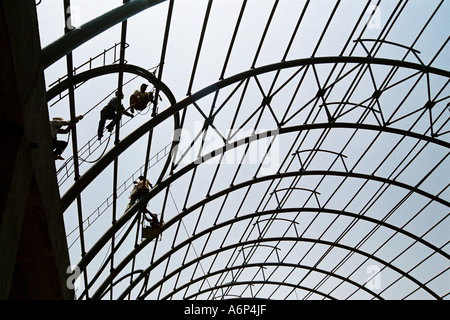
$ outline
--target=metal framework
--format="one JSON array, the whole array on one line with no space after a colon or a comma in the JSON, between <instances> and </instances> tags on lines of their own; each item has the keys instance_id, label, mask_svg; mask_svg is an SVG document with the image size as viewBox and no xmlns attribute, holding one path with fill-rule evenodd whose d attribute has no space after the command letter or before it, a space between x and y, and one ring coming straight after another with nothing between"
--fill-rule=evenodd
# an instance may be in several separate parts
<instances>
[{"instance_id":1,"label":"metal framework","mask_svg":"<svg viewBox=\"0 0 450 320\"><path fill-rule=\"evenodd\" d=\"M189 8L203 19L189 29L198 41L189 44L190 54L179 54L172 41L181 41L185 15L178 13L175 1L130 0L74 30L67 30L64 36L42 49L45 70L65 57L67 74L47 89L50 114L65 103L71 118L83 112L77 100L83 98L82 85L104 80L112 91L126 92L129 81L146 81L155 88L157 115L138 115L129 121L115 124L113 145L93 138L80 149L80 122L71 133L72 157L57 171L70 251L78 278L77 297L81 299L227 299L236 298L295 299L448 299L450 290L449 212L450 90L448 31L437 28L450 12L449 2L431 0L425 4L412 1L361 1L352 10L342 1L300 1L295 6L278 1L264 1L264 14L250 1L231 3L220 0L204 2L204 6ZM120 57L107 64L103 53L103 65L78 72L72 58L80 50L91 50L92 41L120 23ZM148 65L136 65L128 50L133 50L133 21L156 10L168 13L163 25L148 18L138 28L152 30L161 38L152 44L152 52L139 52L141 57L152 56ZM125 212L125 193L139 174L150 180L152 188ZM145 209L156 213L165 226L150 237L143 235ZM414 37L399 43L398 26L415 20ZM215 24L224 8L229 9L226 23ZM424 48L424 36L435 35L433 44ZM173 64L186 63L191 67L174 72ZM291 25L282 23L287 11L293 16ZM223 51L219 58L210 47L212 43ZM254 46L243 35L251 33ZM240 60L251 62L242 69ZM215 80L210 69L219 70ZM70 0L64 0L64 8L70 7ZM70 17L65 9L65 22Z\"/></svg>"}]
</instances>

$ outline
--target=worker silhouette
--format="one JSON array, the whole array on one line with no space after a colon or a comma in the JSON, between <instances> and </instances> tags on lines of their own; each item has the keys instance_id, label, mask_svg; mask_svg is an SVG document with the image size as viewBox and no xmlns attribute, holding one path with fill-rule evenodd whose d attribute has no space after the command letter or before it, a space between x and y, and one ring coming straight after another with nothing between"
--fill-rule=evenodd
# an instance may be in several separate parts
<instances>
[{"instance_id":1,"label":"worker silhouette","mask_svg":"<svg viewBox=\"0 0 450 320\"><path fill-rule=\"evenodd\" d=\"M73 124L83 119L82 115L75 117L74 122L67 121L60 117L55 117L50 121L51 139L52 137L53 151L54 159L57 160L65 160L61 155L67 146L68 142L57 139L57 134L68 134L72 128ZM67 127L64 130L63 127Z\"/></svg>"},{"instance_id":2,"label":"worker silhouette","mask_svg":"<svg viewBox=\"0 0 450 320\"><path fill-rule=\"evenodd\" d=\"M143 110L147 107L148 103L154 103L154 96L152 92L145 92L148 86L145 83L141 85L140 90L136 90L130 97L130 109L131 113L134 113L134 110L142 111Z\"/></svg>"},{"instance_id":3,"label":"worker silhouette","mask_svg":"<svg viewBox=\"0 0 450 320\"><path fill-rule=\"evenodd\" d=\"M150 224L150 227L155 228L162 228L164 224L164 222L160 222L156 214L150 212L146 207L143 211L144 214L143 215L144 219Z\"/></svg>"},{"instance_id":4,"label":"worker silhouette","mask_svg":"<svg viewBox=\"0 0 450 320\"><path fill-rule=\"evenodd\" d=\"M105 126L106 120L112 120L106 127L109 132L111 132L119 119L120 119L120 114L124 114L132 118L133 116L132 114L128 113L122 105L119 106L120 101L123 97L122 93L119 100L119 92L116 92L115 97L113 97L105 107L101 110L100 114L100 118L98 128L98 141L102 138ZM120 113L118 111L120 109Z\"/></svg>"},{"instance_id":5,"label":"worker silhouette","mask_svg":"<svg viewBox=\"0 0 450 320\"><path fill-rule=\"evenodd\" d=\"M139 176L139 181L134 181L133 183L134 185L129 197L130 201L127 206L126 211L139 199L144 195L149 192L150 188L152 185L150 184L148 179L144 179L144 177L143 176Z\"/></svg>"},{"instance_id":6,"label":"worker silhouette","mask_svg":"<svg viewBox=\"0 0 450 320\"><path fill-rule=\"evenodd\" d=\"M143 214L144 219L142 222L142 238L145 239L150 239L152 240L156 238L162 233L164 225L164 221L159 221L157 215L151 212L147 209L146 208L142 210ZM144 225L144 220L146 221L147 221L149 225L148 226Z\"/></svg>"}]
</instances>

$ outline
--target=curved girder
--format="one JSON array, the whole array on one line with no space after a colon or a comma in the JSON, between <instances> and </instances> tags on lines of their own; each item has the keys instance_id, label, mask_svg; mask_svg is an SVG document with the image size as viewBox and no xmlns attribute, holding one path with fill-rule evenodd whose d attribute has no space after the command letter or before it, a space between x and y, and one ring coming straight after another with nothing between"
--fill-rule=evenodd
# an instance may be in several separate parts
<instances>
[{"instance_id":1,"label":"curved girder","mask_svg":"<svg viewBox=\"0 0 450 320\"><path fill-rule=\"evenodd\" d=\"M328 271L319 269L314 267L305 266L287 263L263 263L261 264L249 264L228 268L225 270L219 270L200 277L187 284L177 288L173 292L167 296L162 298L161 300L167 300L172 295L186 287L196 282L204 280L210 277L214 276L223 272L227 272L238 269L256 267L265 267L272 266L304 269L316 272L335 277L341 281L345 281L365 291L381 300L384 299L366 287L342 276L334 274ZM251 281L250 284L254 284L258 283L265 284L275 284L281 286L286 286L305 290L311 292L317 293L333 300L337 300L331 296L316 290L306 287L293 284L289 284L285 282L276 282L268 280L263 282L255 281ZM245 284L242 282L233 282L232 284L217 286L213 288L210 288L206 291L204 290L199 292L198 294L217 289L233 286L235 284ZM143 270L137 270L124 276L112 284L114 285L134 274L141 273ZM194 294L186 299L194 298ZM103 295L107 295L108 291L105 291Z\"/></svg>"},{"instance_id":2,"label":"curved girder","mask_svg":"<svg viewBox=\"0 0 450 320\"><path fill-rule=\"evenodd\" d=\"M136 14L148 8L164 1L165 0L131 0L120 7L109 12L73 31L68 33L68 34L43 50L43 59L45 68L58 60L78 46L114 25L119 23ZM383 127L369 126L357 124L337 124L336 126L333 124L318 124L318 126L312 125L311 129L320 129L345 128L376 130L379 132L388 132L412 137L449 148L449 144L441 140L434 139L432 133L430 137L424 135L411 132L406 133L405 131L400 130L389 127ZM418 70L424 74L436 74L442 76L449 77L449 72L433 68L429 65L415 65L404 61L390 60L390 63L380 62L385 59L377 59L369 57L367 58L351 57L351 59L363 59L359 62L354 61L349 63L368 64L372 64L368 60L375 59L383 65L390 65L398 67L409 68ZM449 206L448 202L440 198L417 188L420 184L417 186L412 186L405 184L400 185L396 183L391 183L396 180L389 180L379 177L372 177L374 181L379 181L383 183L387 183L410 190L410 193L415 192L431 199L431 200L439 202L444 205ZM129 221L136 212L140 209L142 209L146 202L166 187L169 186L163 180L163 175L166 171L170 160L167 160L165 169L164 169L157 183L161 189L156 189L152 190L152 194L147 195L143 200L142 203L137 204L129 213L128 218L123 220L124 222ZM448 255L440 249L433 246L417 236L410 234L414 240L426 245L431 249L445 255L448 259ZM223 284L211 289L224 288L231 285L250 285L250 281L243 281L243 282L228 284ZM89 184L89 177L81 184L78 184L73 190L79 194L87 186L82 186L85 183ZM351 176L351 178L355 178L368 179L369 175L359 174L355 174L359 176ZM125 145L121 152L120 148L115 148L113 154L117 151L117 156L127 149ZM70 199L70 197L65 197L71 194L66 194L63 198L63 204L68 206L70 203L65 201ZM391 226L391 229L406 235L404 230ZM112 235L120 226L109 229L108 234ZM311 171L305 174L316 174L321 175L325 173L320 170L314 173ZM338 176L343 176L347 178L348 174L337 172L333 172ZM373 223L381 226L384 222L373 219ZM187 170L179 176L196 167L190 167L187 166L181 170ZM97 174L103 170L101 164L100 166L96 166ZM142 130L142 135L153 127L148 126L146 130ZM271 281L270 284L279 285L283 285L276 281ZM179 214L173 219L169 221L175 223L176 219L181 216ZM95 171L89 171L92 175L94 180L96 176ZM235 186L231 186L231 188L227 188L228 192L232 192ZM200 292L195 294L188 298L194 297L200 294ZM206 158L212 157L212 154L207 154ZM176 139L174 141L173 147L176 147ZM177 111L173 109L174 114L178 115ZM343 214L336 211L332 214ZM196 239L188 239L189 243ZM310 208L313 209L320 210L322 213L323 209ZM204 292L210 291L209 289L201 291ZM387 43L394 43L387 41L381 40ZM343 57L335 57L335 59L340 59ZM290 132L298 131L297 128ZM206 203L212 199L206 199ZM411 48L408 50L418 51ZM103 163L108 165L107 160ZM300 289L311 290L307 288L302 288ZM156 122L152 125L159 125ZM138 273L142 271L141 270L134 272ZM240 187L244 187L245 185L239 185ZM196 204L193 206L202 205L200 204ZM285 131L282 133L286 133L290 131ZM405 45L404 48L409 49ZM365 59L367 61L360 62ZM175 102L171 104L175 106ZM386 126L390 126L387 122ZM385 227L389 227L389 225L385 225ZM94 249L91 253L95 253ZM322 59L320 58L312 58L315 59ZM192 96L187 97L192 99ZM183 210L183 213L188 210ZM170 227L167 224L166 228ZM304 128L302 130L309 130ZM217 155L215 152L213 156ZM295 288L297 286L291 285ZM182 106L179 110L182 110ZM165 120L161 120L160 123ZM356 214L350 214L353 216ZM166 119L170 116L168 115Z\"/></svg>"},{"instance_id":3,"label":"curved girder","mask_svg":"<svg viewBox=\"0 0 450 320\"><path fill-rule=\"evenodd\" d=\"M450 208L450 202L417 188L398 181L361 173L332 171L302 171L280 173L259 177L239 183L206 198L182 213L180 218L204 204L235 190L260 182L291 177L318 175L320 176L329 175L352 178L371 180L389 184L398 187L414 192L446 206ZM145 208L146 203L157 194L172 183L188 172L192 170L204 162L196 161L169 176L151 189L150 192L143 196L140 201L134 205L118 219L116 223L110 227L79 262L78 266L82 271L108 241L137 211ZM233 142L229 147L218 149L203 157L202 161L206 161L218 155L235 147ZM287 130L286 132L299 131L298 127L308 129L317 128L317 125L306 125L302 126L296 126L297 130ZM165 228L169 227L177 221L173 219L165 223ZM364 125L363 128L370 128L378 131L381 127ZM244 138L241 143L235 144L249 143L250 139ZM339 127L338 124L333 124L333 127ZM280 134L285 132L282 127ZM404 132L405 135L411 135L407 132ZM328 126L322 125L322 129ZM426 139L436 140L429 137ZM356 128L360 126L352 125ZM292 128L283 128L285 129L293 129ZM392 132L397 132L397 129ZM121 269L118 266L117 270ZM255 139L259 138L255 136Z\"/></svg>"},{"instance_id":4,"label":"curved girder","mask_svg":"<svg viewBox=\"0 0 450 320\"><path fill-rule=\"evenodd\" d=\"M190 282L176 288L174 288L172 292L161 298L161 300L166 300L168 299L178 292L200 281L204 281L211 277L227 272L231 272L234 270L239 270L249 268L284 267L295 269L304 269L310 271L319 273L336 278L340 280L351 284L361 290L365 291L371 295L381 300L385 300L383 298L373 291L364 285L358 283L350 279L335 273L315 267L305 265L282 262L264 262L260 263L249 263L241 265L237 265L223 269L212 272L208 272L208 273L190 281ZM212 290L217 288L215 286ZM147 290L150 291L151 289Z\"/></svg>"},{"instance_id":5,"label":"curved girder","mask_svg":"<svg viewBox=\"0 0 450 320\"><path fill-rule=\"evenodd\" d=\"M112 285L114 286L118 284L124 280L133 276L136 274L139 274L143 272L143 270L139 269L140 270L135 270L123 276L115 281L114 282Z\"/></svg>"},{"instance_id":6,"label":"curved girder","mask_svg":"<svg viewBox=\"0 0 450 320\"><path fill-rule=\"evenodd\" d=\"M289 61L285 61L249 70L225 79L209 86L185 98L159 114L142 125L129 135L123 139L108 152L72 185L72 187L62 196L62 208L64 212L68 207L85 188L117 157L147 132L158 125L171 116L176 114L196 101L218 90L240 81L265 73L300 66L332 63L357 64L369 64L402 67L421 71L428 74L433 74L450 77L450 72L432 67L403 61L366 57L325 57L301 59ZM419 136L428 141L432 141L441 145L449 146L450 144L441 140L414 133L409 133L406 135ZM312 128L319 126L330 128L336 126L342 126L343 124L329 123L327 124L317 124L307 125ZM393 128L372 126L384 131L391 132L407 132ZM365 125L344 124L345 127L361 128ZM280 131L287 131L281 126Z\"/></svg>"},{"instance_id":7,"label":"curved girder","mask_svg":"<svg viewBox=\"0 0 450 320\"><path fill-rule=\"evenodd\" d=\"M332 129L344 128L368 130L396 134L429 142L448 148L450 148L450 143L431 137L403 130L392 128L373 125L346 123L321 123L317 124L308 124L281 128L276 131L278 135L309 130ZM104 160L101 159L94 165L95 169L91 168L64 194L61 200L64 206L64 210L75 200L76 196L84 190L100 172L110 164L109 160L113 159L121 153L139 137L139 133L134 132L122 140L118 143L124 143L120 149L114 148L107 153L108 157ZM173 174L180 176L191 170L196 166L203 162L220 154L225 150L229 150L248 142L249 139L254 140L268 137L263 133L250 138L246 138L228 144L223 147L204 155L201 159L197 160L191 164L184 167L179 171ZM144 128L140 126L139 132L146 132ZM154 186L157 190L158 185ZM149 122L152 122L152 118Z\"/></svg>"},{"instance_id":8,"label":"curved girder","mask_svg":"<svg viewBox=\"0 0 450 320\"><path fill-rule=\"evenodd\" d=\"M110 74L114 74L119 72L123 72L137 75L145 79L161 91L166 96L169 101L170 105L174 105L176 101L174 96L170 89L152 73L138 66L128 64L122 65L115 64L96 68L89 70L73 76L70 81L68 78L62 81L47 91L47 101L49 101L65 90L69 89L69 86L90 80L94 78ZM100 166L96 164L82 176L92 176L92 180L104 170L105 166ZM106 166L113 162L115 157L114 154L107 153L104 157L100 158L98 162L106 163ZM180 129L180 122L179 113L173 113L174 121L174 130ZM172 152L168 157L159 179L161 180L169 165L171 160ZM132 144L123 144L121 140L114 148L114 149L123 151ZM150 131L152 129L148 127L147 131L143 130L134 133L138 134L139 138ZM171 146L172 151L180 141L175 136ZM63 212L67 209L71 202L64 207ZM64 200L64 195L62 198L62 203L66 203ZM119 149L115 147L121 145Z\"/></svg>"},{"instance_id":9,"label":"curved girder","mask_svg":"<svg viewBox=\"0 0 450 320\"><path fill-rule=\"evenodd\" d=\"M175 95L171 92L170 88L157 78L154 74L143 68L135 65L127 64L122 65L118 64L113 64L99 67L88 70L73 76L70 80L67 78L50 88L46 94L47 101L51 100L64 91L68 89L71 85L75 85L89 80L98 77L110 74L113 74L121 72L133 74L144 78L161 91L162 91L169 101L171 106L176 103Z\"/></svg>"},{"instance_id":10,"label":"curved girder","mask_svg":"<svg viewBox=\"0 0 450 320\"><path fill-rule=\"evenodd\" d=\"M283 208L271 210L267 210L247 215L239 216L232 220L227 221L217 225L196 235L191 238L192 242L208 233L211 233L216 230L244 220L256 218L266 215L280 214L294 212L312 212L337 215L345 216L370 222L376 225L385 227L396 232L411 238L443 256L448 259L450 259L450 255L419 237L411 233L387 223L370 217L344 211L325 208L302 208ZM188 267L184 265L173 271L155 284L152 288L147 290L150 292L166 281L170 278L179 273L184 269ZM219 272L208 273L209 277ZM175 250L181 249L183 247L177 247ZM204 277L202 277L194 281L193 282L200 280ZM362 289L366 288L363 286L358 286ZM184 286L176 289L181 290ZM236 269L240 267L232 267ZM372 294L376 295L373 291ZM175 252L171 252L172 255ZM175 293L177 290L172 293ZM352 283L356 285L358 284Z\"/></svg>"},{"instance_id":11,"label":"curved girder","mask_svg":"<svg viewBox=\"0 0 450 320\"><path fill-rule=\"evenodd\" d=\"M279 70L273 66L278 65L278 68L287 68L291 66L302 65L299 61L303 63L308 59L297 60L293 65L284 63L258 68L224 80L214 85L210 86L187 98L160 113L160 114L143 125L123 140L116 146L95 165L95 170L90 169L79 181L75 183L62 200L66 207L70 204L68 196L72 191L72 195L77 195L76 190L82 190L88 184L116 157L125 150L150 129L157 125L172 115L177 115L179 111L188 106L194 101L229 84L237 82L260 73ZM279 128L279 134L281 134L303 130L339 128L348 128L374 130L404 135L434 143L448 148L449 144L444 141L427 136L408 131L387 127L382 127L362 124L342 123L324 123L320 124L313 124ZM199 163L187 166L174 174L166 181L162 181L162 174L159 182L152 191L143 199L142 203L146 203L153 196L160 191L172 181L188 171L194 168ZM124 218L122 224L116 224L97 242L101 244L117 230L142 206L138 203L135 209L129 211L120 219ZM416 188L393 181L394 185L400 186L428 197L445 205L448 206L448 202L441 199ZM85 74L79 77L77 81L83 81L83 76L87 79L101 74L114 73L114 67L109 66L102 71L96 70ZM83 259L88 259L85 261L81 261L79 266L86 266L89 260L87 256L92 256L101 247L96 244L91 250ZM373 179L382 182L389 182L382 178L367 175L350 173L350 175L365 179ZM315 58L308 63L331 63L332 59L325 61L319 58ZM219 150L204 156L206 160L223 152ZM317 172L313 173L302 172L302 174L330 174L330 172ZM266 180L279 178L284 176L275 175L266 178ZM436 74L445 75L441 72L431 69L426 72L434 71ZM347 176L349 173L335 173L339 175ZM378 63L383 64L382 59L376 59ZM135 67L130 67L130 70L139 70ZM283 174L287 177L289 174ZM417 65L418 68L423 66ZM64 88L62 84L60 88ZM222 150L226 150L225 146ZM124 141L126 142L119 146Z\"/></svg>"},{"instance_id":12,"label":"curved girder","mask_svg":"<svg viewBox=\"0 0 450 320\"><path fill-rule=\"evenodd\" d=\"M352 218L370 222L378 226L382 226L412 239L426 246L435 252L440 254L450 260L450 255L419 237L413 234L395 226L379 220L366 216L339 210L324 208L300 208L283 208L263 211L237 217L233 219L219 224L201 232L195 235L191 238L192 242L201 237L218 229L226 227L238 222L261 217L265 215L270 215L297 212L310 212L337 215L350 217ZM176 269L156 283L149 289L146 291L150 292L172 277L184 270L189 265L183 265ZM383 299L375 293L367 289L364 285L360 285L348 279L326 271L315 270L317 268L304 266L306 268L310 268L315 271L323 272L327 274L349 282L361 289L365 290L380 299ZM210 272L206 275L190 282L174 290L171 294L173 294L185 287L197 281L201 280L219 273L219 271ZM247 264L242 266L234 266L229 269L241 268L253 265L251 264ZM284 262L276 262L268 265L284 265ZM300 267L299 265L289 264L292 267ZM175 249L174 250L182 249L181 245ZM266 265L266 263L261 263L261 265ZM227 269L222 271L229 271Z\"/></svg>"},{"instance_id":13,"label":"curved girder","mask_svg":"<svg viewBox=\"0 0 450 320\"><path fill-rule=\"evenodd\" d=\"M45 69L84 43L117 24L122 22L144 10L156 5L167 0L132 0L90 21L79 27L72 30L57 40L42 49L42 64L44 69Z\"/></svg>"},{"instance_id":14,"label":"curved girder","mask_svg":"<svg viewBox=\"0 0 450 320\"><path fill-rule=\"evenodd\" d=\"M274 281L267 280L263 281L238 281L219 285L199 291L185 298L187 301L200 295L214 290L232 287L235 286L245 285L246 286L255 284L268 285L272 285L285 287L289 287L294 289L299 289L311 292L332 300L337 300L333 297L320 291L303 286L298 285L286 282Z\"/></svg>"},{"instance_id":15,"label":"curved girder","mask_svg":"<svg viewBox=\"0 0 450 320\"><path fill-rule=\"evenodd\" d=\"M68 89L71 85L75 85L101 76L123 72L137 75L145 79L150 83L157 88L166 96L169 101L170 105L174 105L176 101L174 94L171 92L170 88L161 81L152 73L138 66L127 64L121 65L115 64L94 68L73 76L71 79L67 78L51 88L46 92L47 101L49 101L64 91ZM162 170L159 179L160 181L167 170L171 160L172 153L170 153ZM88 170L89 174L95 177L105 169L100 166L93 166L97 169ZM180 122L179 113L173 113L174 121L174 130L180 129ZM171 149L175 149L179 141L176 137L173 138ZM140 137L148 132L143 131L140 136ZM112 163L115 159L111 158L109 163ZM64 208L63 212L67 209L68 208Z\"/></svg>"},{"instance_id":16,"label":"curved girder","mask_svg":"<svg viewBox=\"0 0 450 320\"><path fill-rule=\"evenodd\" d=\"M166 253L164 257L167 258L185 246L206 235L220 229L241 221L257 218L267 215L279 214L295 212L311 212L338 215L345 216L373 223L378 226L381 226L406 236L416 241L449 259L450 257L447 253L421 238L403 229L382 221L366 216L345 211L325 208L280 208L278 209L268 210L240 216L213 226L194 235L189 239L181 243ZM144 248L151 242L151 239L147 239L135 247L124 260L117 265L115 269L107 278L97 291L100 292L105 289L125 266ZM168 279L189 266L183 265L165 277ZM186 214L180 214L170 221L172 225L183 218ZM158 261L154 262L153 267L154 268L165 260L162 256ZM205 205L210 199L206 199L202 201L201 205ZM193 212L195 209L189 208L185 211ZM163 279L158 282L161 283L166 280ZM200 204L194 207L199 207ZM97 296L94 293L94 298ZM164 227L167 228L168 224ZM388 264L386 261L384 264Z\"/></svg>"},{"instance_id":17,"label":"curved girder","mask_svg":"<svg viewBox=\"0 0 450 320\"><path fill-rule=\"evenodd\" d=\"M232 249L269 242L302 242L311 243L340 248L360 255L368 258L388 267L399 274L413 282L432 296L437 299L441 299L438 295L425 285L411 275L392 264L357 248L339 243L324 240L301 237L271 237L269 238L260 238L241 242L237 242L203 254L201 256L186 263L186 267L194 264L204 259ZM165 260L170 254L166 253L156 262L151 265L140 274L120 296L119 299L123 299L139 282L153 270L158 263L157 262ZM95 299L99 297L108 284L105 286L101 286L91 298ZM191 242L187 240L182 243Z\"/></svg>"}]
</instances>

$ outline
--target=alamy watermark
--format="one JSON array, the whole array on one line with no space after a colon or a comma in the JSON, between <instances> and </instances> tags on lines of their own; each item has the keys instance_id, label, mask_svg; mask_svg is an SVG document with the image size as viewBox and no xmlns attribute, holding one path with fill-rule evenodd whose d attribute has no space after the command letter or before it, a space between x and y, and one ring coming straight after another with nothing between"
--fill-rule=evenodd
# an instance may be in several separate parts
<instances>
[{"instance_id":1,"label":"alamy watermark","mask_svg":"<svg viewBox=\"0 0 450 320\"><path fill-rule=\"evenodd\" d=\"M66 270L66 273L69 275L66 281L66 285L68 289L77 291L80 287L80 281L79 277L81 273L81 272L78 266L68 266Z\"/></svg>"},{"instance_id":2,"label":"alamy watermark","mask_svg":"<svg viewBox=\"0 0 450 320\"><path fill-rule=\"evenodd\" d=\"M373 29L377 29L377 30L381 29L381 10L379 6L374 5L370 5L367 11L368 15L369 13L369 18L366 24L367 28L372 30Z\"/></svg>"},{"instance_id":3,"label":"alamy watermark","mask_svg":"<svg viewBox=\"0 0 450 320\"><path fill-rule=\"evenodd\" d=\"M260 174L277 172L280 162L280 158L279 129L267 130L260 129L256 131L252 129L242 129L238 131L230 129L223 130L219 133L212 131L214 129L208 129L209 134L205 135L202 129L203 123L199 122L194 124L194 130L180 129L175 131L175 138L179 143L175 154L172 155L178 162L186 165L191 163L198 164L210 164L215 165L219 164L242 165L261 165Z\"/></svg>"},{"instance_id":4,"label":"alamy watermark","mask_svg":"<svg viewBox=\"0 0 450 320\"><path fill-rule=\"evenodd\" d=\"M369 265L366 270L366 273L370 275L369 276L366 282L365 286L369 289L373 290L377 290L381 289L381 269L379 266L375 265Z\"/></svg>"},{"instance_id":5,"label":"alamy watermark","mask_svg":"<svg viewBox=\"0 0 450 320\"><path fill-rule=\"evenodd\" d=\"M76 29L77 28L81 26L81 10L78 6L72 5L66 8L67 19L66 20L66 28L70 30Z\"/></svg>"}]
</instances>

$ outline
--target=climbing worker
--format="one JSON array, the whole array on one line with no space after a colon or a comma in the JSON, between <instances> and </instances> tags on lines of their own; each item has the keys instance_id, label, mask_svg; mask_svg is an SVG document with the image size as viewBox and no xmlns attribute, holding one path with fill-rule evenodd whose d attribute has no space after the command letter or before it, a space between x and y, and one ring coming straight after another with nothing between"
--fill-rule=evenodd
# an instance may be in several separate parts
<instances>
[{"instance_id":1,"label":"climbing worker","mask_svg":"<svg viewBox=\"0 0 450 320\"><path fill-rule=\"evenodd\" d=\"M73 124L79 121L83 119L82 115L75 117L74 123L70 122L72 121L67 121L60 117L55 117L50 121L51 139L52 137L53 151L54 159L57 160L65 160L61 155L67 146L67 141L57 140L57 134L68 134L72 128ZM64 129L61 128L66 126L66 128Z\"/></svg>"},{"instance_id":2,"label":"climbing worker","mask_svg":"<svg viewBox=\"0 0 450 320\"><path fill-rule=\"evenodd\" d=\"M128 205L127 206L126 211L140 198L148 192L152 186L146 178L144 182L144 176L139 176L139 181L133 181L134 185L129 197L130 201Z\"/></svg>"},{"instance_id":3,"label":"climbing worker","mask_svg":"<svg viewBox=\"0 0 450 320\"><path fill-rule=\"evenodd\" d=\"M142 222L142 238L145 239L154 239L159 236L162 232L164 226L164 222L158 220L157 215L152 213L147 209L146 208L142 211L144 219ZM149 227L144 225L144 220L147 221L149 223ZM147 217L147 213L149 216L151 217Z\"/></svg>"},{"instance_id":4,"label":"climbing worker","mask_svg":"<svg viewBox=\"0 0 450 320\"><path fill-rule=\"evenodd\" d=\"M136 90L130 97L130 109L131 113L134 113L134 110L142 111L143 110L147 107L147 104L151 102L154 103L154 97L152 92L145 92L148 86L145 83L141 85L140 90Z\"/></svg>"},{"instance_id":5,"label":"climbing worker","mask_svg":"<svg viewBox=\"0 0 450 320\"><path fill-rule=\"evenodd\" d=\"M157 227L162 228L162 227L164 223L159 221L157 215L149 211L149 210L145 208L143 211L144 215L143 216L146 221L150 223L150 227L155 228ZM150 217L151 218L147 217L147 213Z\"/></svg>"},{"instance_id":6,"label":"climbing worker","mask_svg":"<svg viewBox=\"0 0 450 320\"><path fill-rule=\"evenodd\" d=\"M98 141L102 138L106 120L112 120L106 127L110 133L119 119L121 114L118 114L120 100L119 102L119 92L117 91L115 95L104 108L100 111L100 117L98 129ZM134 116L127 112L122 104L120 107L120 112L132 118ZM120 99L124 98L122 93L120 98Z\"/></svg>"}]
</instances>

